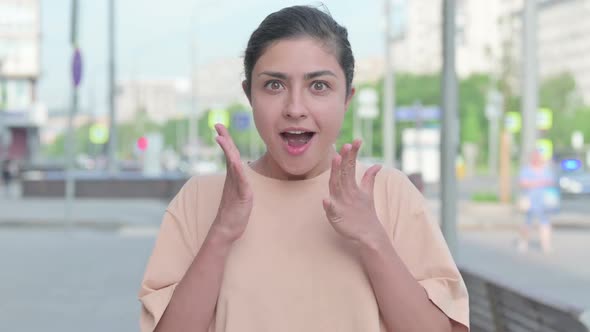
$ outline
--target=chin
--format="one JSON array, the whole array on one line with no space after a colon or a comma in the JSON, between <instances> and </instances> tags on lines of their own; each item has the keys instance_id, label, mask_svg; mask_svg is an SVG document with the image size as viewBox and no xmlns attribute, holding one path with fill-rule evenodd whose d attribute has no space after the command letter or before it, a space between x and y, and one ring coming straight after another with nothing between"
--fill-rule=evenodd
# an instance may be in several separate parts
<instances>
[{"instance_id":1,"label":"chin","mask_svg":"<svg viewBox=\"0 0 590 332\"><path fill-rule=\"evenodd\" d=\"M295 177L303 177L311 172L317 163L310 162L312 161L307 158L302 158L298 160L287 160L289 159L282 160L279 164L282 169L286 173Z\"/></svg>"}]
</instances>

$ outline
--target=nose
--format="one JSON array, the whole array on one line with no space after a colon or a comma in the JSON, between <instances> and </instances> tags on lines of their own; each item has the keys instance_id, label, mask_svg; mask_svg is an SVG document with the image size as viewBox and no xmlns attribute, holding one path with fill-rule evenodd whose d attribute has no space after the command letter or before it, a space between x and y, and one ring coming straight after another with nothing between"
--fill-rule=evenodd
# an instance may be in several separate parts
<instances>
[{"instance_id":1,"label":"nose","mask_svg":"<svg viewBox=\"0 0 590 332\"><path fill-rule=\"evenodd\" d=\"M290 119L305 119L308 115L308 111L305 105L304 105L302 96L296 92L290 92L283 112L283 116Z\"/></svg>"}]
</instances>

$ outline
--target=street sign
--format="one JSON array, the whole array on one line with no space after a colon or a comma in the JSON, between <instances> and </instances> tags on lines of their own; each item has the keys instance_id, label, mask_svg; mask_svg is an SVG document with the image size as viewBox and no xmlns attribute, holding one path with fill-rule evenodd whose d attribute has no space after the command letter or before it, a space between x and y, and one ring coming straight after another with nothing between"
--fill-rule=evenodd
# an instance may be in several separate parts
<instances>
[{"instance_id":1,"label":"street sign","mask_svg":"<svg viewBox=\"0 0 590 332\"><path fill-rule=\"evenodd\" d=\"M373 119L377 117L379 113L377 105L378 100L378 96L376 90L372 88L365 88L360 91L358 96L359 106L357 112L359 118L364 119Z\"/></svg>"},{"instance_id":2,"label":"street sign","mask_svg":"<svg viewBox=\"0 0 590 332\"><path fill-rule=\"evenodd\" d=\"M78 87L81 81L82 77L82 57L79 48L76 48L75 50L73 59L72 64L72 76L73 82L75 87Z\"/></svg>"},{"instance_id":3,"label":"street sign","mask_svg":"<svg viewBox=\"0 0 590 332\"><path fill-rule=\"evenodd\" d=\"M537 115L537 128L540 130L547 130L551 128L553 123L553 118L552 114L553 114L552 110L551 110L547 108L542 108L538 110Z\"/></svg>"},{"instance_id":4,"label":"street sign","mask_svg":"<svg viewBox=\"0 0 590 332\"><path fill-rule=\"evenodd\" d=\"M516 112L507 112L505 115L505 128L508 132L515 133L519 132L521 130L522 126L522 118L520 113Z\"/></svg>"},{"instance_id":5,"label":"street sign","mask_svg":"<svg viewBox=\"0 0 590 332\"><path fill-rule=\"evenodd\" d=\"M396 109L396 117L397 121L402 122L411 122L415 121L419 119L423 121L435 121L440 120L441 116L441 109L437 106L425 106L418 105L414 106L401 106Z\"/></svg>"},{"instance_id":6,"label":"street sign","mask_svg":"<svg viewBox=\"0 0 590 332\"><path fill-rule=\"evenodd\" d=\"M551 140L547 139L538 139L536 145L537 148L545 160L549 160L552 158L553 154L553 144Z\"/></svg>"},{"instance_id":7,"label":"street sign","mask_svg":"<svg viewBox=\"0 0 590 332\"><path fill-rule=\"evenodd\" d=\"M485 113L488 119L495 119L499 117L502 111L504 104L504 99L501 93L494 89L495 90L490 90L487 94Z\"/></svg>"},{"instance_id":8,"label":"street sign","mask_svg":"<svg viewBox=\"0 0 590 332\"><path fill-rule=\"evenodd\" d=\"M251 125L251 114L247 112L237 112L232 114L232 118L231 123L232 127L239 131L245 131L249 129Z\"/></svg>"},{"instance_id":9,"label":"street sign","mask_svg":"<svg viewBox=\"0 0 590 332\"><path fill-rule=\"evenodd\" d=\"M571 140L572 147L576 150L580 150L583 148L584 144L584 136L582 132L580 131L576 131L572 133Z\"/></svg>"},{"instance_id":10,"label":"street sign","mask_svg":"<svg viewBox=\"0 0 590 332\"><path fill-rule=\"evenodd\" d=\"M109 131L107 127L103 124L95 124L90 127L89 132L89 138L92 143L97 145L104 144L108 141L109 135Z\"/></svg>"},{"instance_id":11,"label":"street sign","mask_svg":"<svg viewBox=\"0 0 590 332\"><path fill-rule=\"evenodd\" d=\"M208 118L208 124L211 129L214 129L216 124L221 123L219 124L223 124L226 128L229 128L230 124L230 116L228 111L224 109L214 109L209 111Z\"/></svg>"}]
</instances>

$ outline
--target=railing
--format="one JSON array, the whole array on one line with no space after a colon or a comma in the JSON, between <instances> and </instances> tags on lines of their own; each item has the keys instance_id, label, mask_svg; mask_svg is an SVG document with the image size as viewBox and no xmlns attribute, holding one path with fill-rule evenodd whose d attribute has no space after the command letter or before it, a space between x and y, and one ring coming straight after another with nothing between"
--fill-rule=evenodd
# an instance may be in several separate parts
<instances>
[{"instance_id":1,"label":"railing","mask_svg":"<svg viewBox=\"0 0 590 332\"><path fill-rule=\"evenodd\" d=\"M552 300L542 298L536 295L528 294L501 283L479 275L461 267L461 271L469 292L471 332L478 332L542 332L590 332L590 311L562 304ZM590 282L588 288L590 291Z\"/></svg>"}]
</instances>

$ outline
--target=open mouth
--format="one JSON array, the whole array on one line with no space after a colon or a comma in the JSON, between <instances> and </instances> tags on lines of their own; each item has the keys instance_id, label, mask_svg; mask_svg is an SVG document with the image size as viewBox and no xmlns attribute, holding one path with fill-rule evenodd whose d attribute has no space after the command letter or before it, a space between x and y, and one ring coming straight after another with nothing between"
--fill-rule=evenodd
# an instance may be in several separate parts
<instances>
[{"instance_id":1,"label":"open mouth","mask_svg":"<svg viewBox=\"0 0 590 332\"><path fill-rule=\"evenodd\" d=\"M300 147L304 146L309 143L315 134L315 132L305 131L287 131L280 134L283 139L289 146L294 147Z\"/></svg>"}]
</instances>

